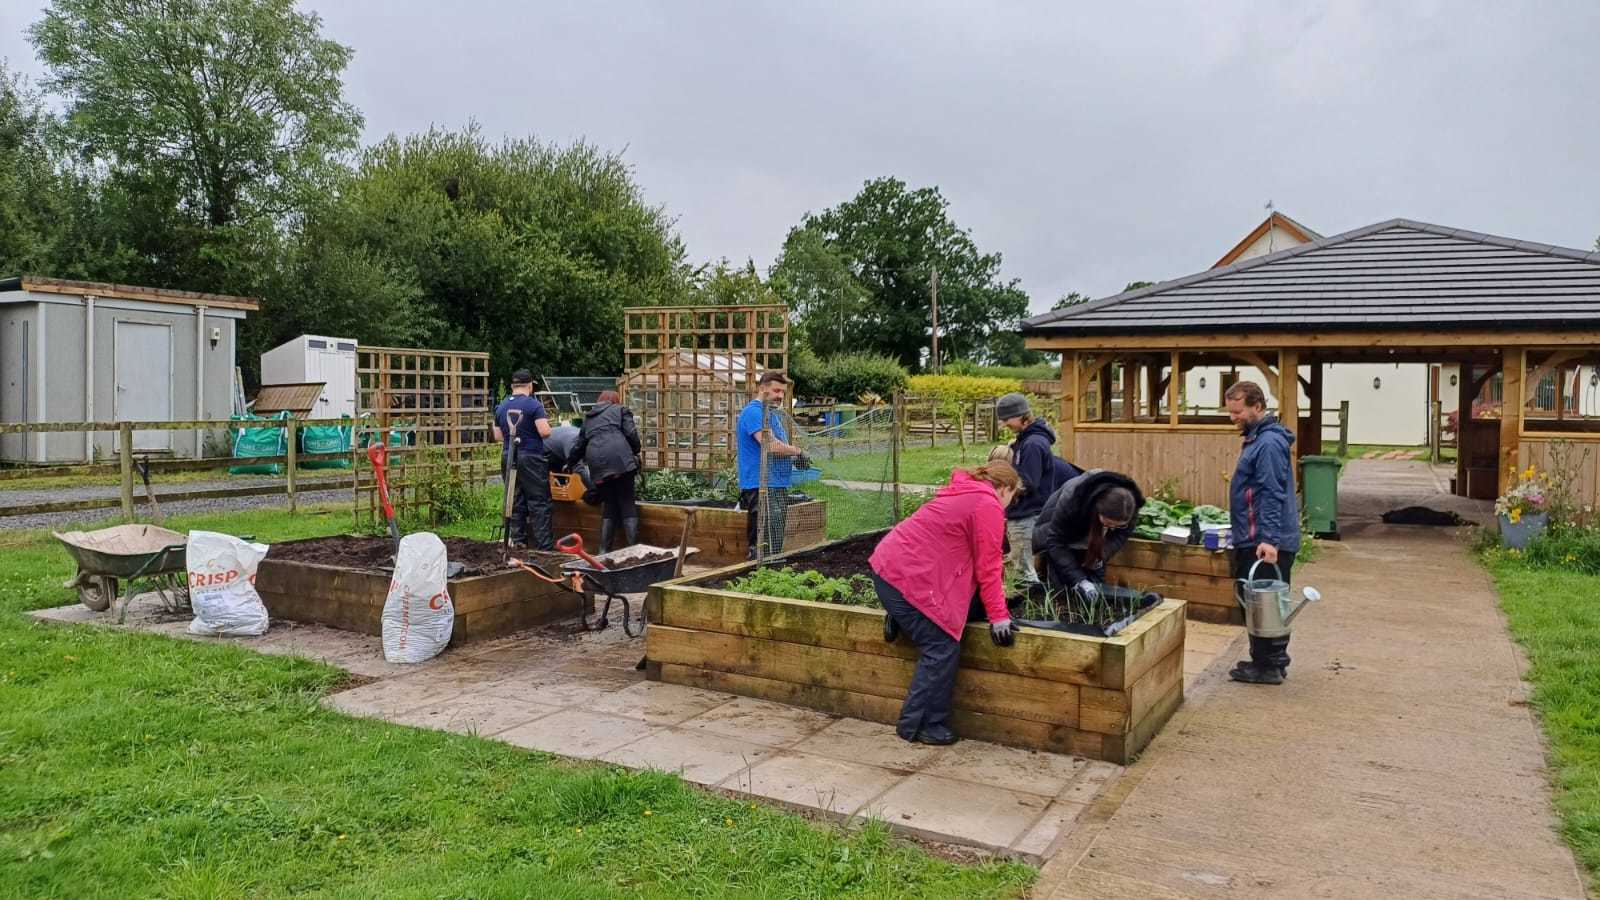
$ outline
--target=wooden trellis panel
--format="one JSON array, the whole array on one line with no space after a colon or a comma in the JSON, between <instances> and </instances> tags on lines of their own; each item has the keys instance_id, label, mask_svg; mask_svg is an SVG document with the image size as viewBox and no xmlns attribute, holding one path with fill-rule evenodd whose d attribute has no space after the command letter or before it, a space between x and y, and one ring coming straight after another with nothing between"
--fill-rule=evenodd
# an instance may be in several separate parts
<instances>
[{"instance_id":1,"label":"wooden trellis panel","mask_svg":"<svg viewBox=\"0 0 1600 900\"><path fill-rule=\"evenodd\" d=\"M789 329L786 307L778 305L730 307L638 307L625 309L625 374L621 382L627 404L634 410L643 446L643 464L648 468L715 470L731 464L735 458L734 425L739 411L753 394L760 374L769 371L787 372Z\"/></svg>"},{"instance_id":2,"label":"wooden trellis panel","mask_svg":"<svg viewBox=\"0 0 1600 900\"><path fill-rule=\"evenodd\" d=\"M415 424L419 442L446 450L453 457L492 440L490 428L493 405L488 353L361 346L358 351L358 405L362 413L375 417L378 427Z\"/></svg>"}]
</instances>

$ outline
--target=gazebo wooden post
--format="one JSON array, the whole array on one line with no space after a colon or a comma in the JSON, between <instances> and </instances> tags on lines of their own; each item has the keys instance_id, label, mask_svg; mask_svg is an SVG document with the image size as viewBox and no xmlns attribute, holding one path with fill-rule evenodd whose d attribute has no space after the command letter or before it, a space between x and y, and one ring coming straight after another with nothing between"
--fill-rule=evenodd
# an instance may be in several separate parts
<instances>
[{"instance_id":1,"label":"gazebo wooden post","mask_svg":"<svg viewBox=\"0 0 1600 900\"><path fill-rule=\"evenodd\" d=\"M1299 412L1298 351L1281 349L1279 353L1278 382L1279 420L1289 429L1291 434L1298 435L1299 425ZM1301 454L1301 450L1298 441L1291 447L1291 462L1297 485L1299 480L1299 470L1298 461Z\"/></svg>"},{"instance_id":2,"label":"gazebo wooden post","mask_svg":"<svg viewBox=\"0 0 1600 900\"><path fill-rule=\"evenodd\" d=\"M1308 402L1310 406L1309 413L1309 432L1306 444L1306 453L1313 455L1320 455L1322 451L1324 421L1323 362L1312 362L1309 367L1309 375Z\"/></svg>"},{"instance_id":3,"label":"gazebo wooden post","mask_svg":"<svg viewBox=\"0 0 1600 900\"><path fill-rule=\"evenodd\" d=\"M1457 462L1456 496L1469 497L1468 487L1469 447L1468 434L1472 427L1473 407L1475 397L1472 388L1474 376L1472 363L1464 361L1459 364L1458 379Z\"/></svg>"},{"instance_id":4,"label":"gazebo wooden post","mask_svg":"<svg viewBox=\"0 0 1600 900\"><path fill-rule=\"evenodd\" d=\"M1124 422L1134 422L1137 410L1138 388L1138 367L1137 356L1124 359L1122 366L1122 418Z\"/></svg>"},{"instance_id":5,"label":"gazebo wooden post","mask_svg":"<svg viewBox=\"0 0 1600 900\"><path fill-rule=\"evenodd\" d=\"M1171 351L1170 374L1168 385L1168 424L1175 428L1180 422L1180 386L1182 377L1181 364L1181 354L1179 350Z\"/></svg>"},{"instance_id":6,"label":"gazebo wooden post","mask_svg":"<svg viewBox=\"0 0 1600 900\"><path fill-rule=\"evenodd\" d=\"M1098 400L1100 408L1099 422L1110 422L1111 398L1111 380L1112 364L1108 362L1101 366L1097 375L1098 381Z\"/></svg>"},{"instance_id":7,"label":"gazebo wooden post","mask_svg":"<svg viewBox=\"0 0 1600 900\"><path fill-rule=\"evenodd\" d=\"M1058 453L1070 461L1076 457L1075 427L1082 405L1080 391L1080 354L1075 351L1062 353L1062 408L1058 433Z\"/></svg>"},{"instance_id":8,"label":"gazebo wooden post","mask_svg":"<svg viewBox=\"0 0 1600 900\"><path fill-rule=\"evenodd\" d=\"M1520 467L1520 449L1523 418L1527 400L1524 390L1524 380L1526 372L1526 349L1521 347L1503 349L1502 375L1503 379L1502 410L1500 429L1497 486L1498 493L1504 494L1511 484L1516 472Z\"/></svg>"}]
</instances>

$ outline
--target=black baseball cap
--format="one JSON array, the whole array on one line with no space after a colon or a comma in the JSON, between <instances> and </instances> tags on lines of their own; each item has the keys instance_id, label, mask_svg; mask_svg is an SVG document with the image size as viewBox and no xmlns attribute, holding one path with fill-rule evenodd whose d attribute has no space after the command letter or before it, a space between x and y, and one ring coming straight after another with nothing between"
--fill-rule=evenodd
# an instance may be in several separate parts
<instances>
[{"instance_id":1,"label":"black baseball cap","mask_svg":"<svg viewBox=\"0 0 1600 900\"><path fill-rule=\"evenodd\" d=\"M529 371L525 369L516 370L512 375L511 380L512 385L524 385L533 383L533 377Z\"/></svg>"}]
</instances>

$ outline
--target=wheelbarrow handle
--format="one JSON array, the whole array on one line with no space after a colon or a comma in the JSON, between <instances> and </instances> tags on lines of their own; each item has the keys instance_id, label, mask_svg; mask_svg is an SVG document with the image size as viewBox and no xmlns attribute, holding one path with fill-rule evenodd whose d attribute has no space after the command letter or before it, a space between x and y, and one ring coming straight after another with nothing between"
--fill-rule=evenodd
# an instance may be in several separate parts
<instances>
[{"instance_id":1,"label":"wheelbarrow handle","mask_svg":"<svg viewBox=\"0 0 1600 900\"><path fill-rule=\"evenodd\" d=\"M553 577L543 572L541 568L518 559L512 558L507 561L509 565L523 570L548 583L557 585L568 586L567 578Z\"/></svg>"},{"instance_id":2,"label":"wheelbarrow handle","mask_svg":"<svg viewBox=\"0 0 1600 900\"><path fill-rule=\"evenodd\" d=\"M583 559L595 568L601 570L605 570L607 566L588 553L584 548L581 536L577 533L572 533L562 538L556 542L555 546L558 551L574 554Z\"/></svg>"}]
</instances>

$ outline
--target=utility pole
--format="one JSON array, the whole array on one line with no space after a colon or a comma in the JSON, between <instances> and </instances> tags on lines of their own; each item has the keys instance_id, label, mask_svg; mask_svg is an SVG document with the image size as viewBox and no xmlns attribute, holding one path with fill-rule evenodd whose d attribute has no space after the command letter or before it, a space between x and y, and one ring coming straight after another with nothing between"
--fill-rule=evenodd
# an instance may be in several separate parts
<instances>
[{"instance_id":1,"label":"utility pole","mask_svg":"<svg viewBox=\"0 0 1600 900\"><path fill-rule=\"evenodd\" d=\"M939 329L938 296L939 275L936 266L930 271L930 284L932 319L932 356L931 361L933 373L938 375L940 371L939 344Z\"/></svg>"}]
</instances>

